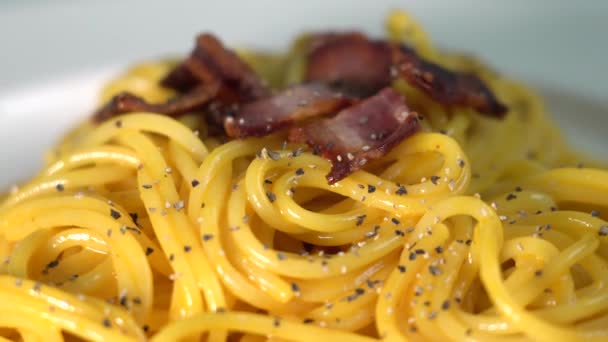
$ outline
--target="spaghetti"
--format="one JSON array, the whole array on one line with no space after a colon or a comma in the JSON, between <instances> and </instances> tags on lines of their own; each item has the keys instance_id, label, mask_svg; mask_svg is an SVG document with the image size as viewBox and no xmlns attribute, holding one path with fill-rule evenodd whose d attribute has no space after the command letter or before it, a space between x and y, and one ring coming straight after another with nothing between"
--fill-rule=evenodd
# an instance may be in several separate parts
<instances>
[{"instance_id":1,"label":"spaghetti","mask_svg":"<svg viewBox=\"0 0 608 342\"><path fill-rule=\"evenodd\" d=\"M46 166L37 176L8 195L0 207L0 340L47 341L81 340L94 341L266 341L420 341L425 340L452 341L606 341L608 333L608 170L569 149L535 93L517 82L497 75L474 59L437 50L419 25L405 13L396 11L387 18L388 39L408 44L421 56L450 69L476 73L510 109L503 121L481 115L473 109L444 107L404 80L393 80L393 88L405 95L408 105L424 115L421 131L402 141L388 153L331 185L326 178L333 164L304 145L286 142L286 133L280 130L270 135L225 141L198 113L189 113L176 119L156 113L133 112L96 123L83 123L48 154ZM158 84L177 64L173 60L138 65L103 88L103 102L125 89L148 101L161 102L177 93ZM285 55L266 55L245 51L238 54L274 88L302 80L302 37Z\"/></svg>"}]
</instances>

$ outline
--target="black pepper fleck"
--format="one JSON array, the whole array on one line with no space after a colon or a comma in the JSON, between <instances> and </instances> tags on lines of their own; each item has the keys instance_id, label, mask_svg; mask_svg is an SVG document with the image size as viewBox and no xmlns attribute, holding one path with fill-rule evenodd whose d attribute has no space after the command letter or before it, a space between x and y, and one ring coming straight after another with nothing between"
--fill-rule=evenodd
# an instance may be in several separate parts
<instances>
[{"instance_id":1,"label":"black pepper fleck","mask_svg":"<svg viewBox=\"0 0 608 342\"><path fill-rule=\"evenodd\" d=\"M65 189L63 184L62 183L58 183L56 186L56 190L60 192L64 191L64 189Z\"/></svg>"},{"instance_id":2,"label":"black pepper fleck","mask_svg":"<svg viewBox=\"0 0 608 342\"><path fill-rule=\"evenodd\" d=\"M400 187L396 190L395 194L399 195L399 196L407 194L407 191L405 187L403 186L398 186Z\"/></svg>"},{"instance_id":3,"label":"black pepper fleck","mask_svg":"<svg viewBox=\"0 0 608 342\"><path fill-rule=\"evenodd\" d=\"M110 209L110 213L111 217L112 217L117 220L121 217L121 214L117 211L113 209Z\"/></svg>"},{"instance_id":4,"label":"black pepper fleck","mask_svg":"<svg viewBox=\"0 0 608 342\"><path fill-rule=\"evenodd\" d=\"M191 181L191 185L193 188L198 186L201 183L197 180L195 179Z\"/></svg>"},{"instance_id":5,"label":"black pepper fleck","mask_svg":"<svg viewBox=\"0 0 608 342\"><path fill-rule=\"evenodd\" d=\"M439 176L434 175L430 177L431 182L435 185L437 185L437 183L440 178Z\"/></svg>"},{"instance_id":6,"label":"black pepper fleck","mask_svg":"<svg viewBox=\"0 0 608 342\"><path fill-rule=\"evenodd\" d=\"M368 193L374 193L376 191L376 187L375 186L370 184L370 185L367 186L368 190Z\"/></svg>"},{"instance_id":7,"label":"black pepper fleck","mask_svg":"<svg viewBox=\"0 0 608 342\"><path fill-rule=\"evenodd\" d=\"M275 201L276 200L276 196L273 192L267 191L266 194L268 198L271 203Z\"/></svg>"},{"instance_id":8,"label":"black pepper fleck","mask_svg":"<svg viewBox=\"0 0 608 342\"><path fill-rule=\"evenodd\" d=\"M281 321L280 318L275 318L273 321L273 326L275 327L279 327L281 325Z\"/></svg>"},{"instance_id":9,"label":"black pepper fleck","mask_svg":"<svg viewBox=\"0 0 608 342\"><path fill-rule=\"evenodd\" d=\"M434 276L438 276L442 274L442 270L439 267L431 265L431 266L428 267L430 273Z\"/></svg>"},{"instance_id":10,"label":"black pepper fleck","mask_svg":"<svg viewBox=\"0 0 608 342\"><path fill-rule=\"evenodd\" d=\"M127 296L124 295L120 297L119 304L124 307L127 307L128 301L128 300Z\"/></svg>"},{"instance_id":11,"label":"black pepper fleck","mask_svg":"<svg viewBox=\"0 0 608 342\"><path fill-rule=\"evenodd\" d=\"M506 196L506 200L509 201L517 198L517 196L515 194L511 193L510 193Z\"/></svg>"},{"instance_id":12,"label":"black pepper fleck","mask_svg":"<svg viewBox=\"0 0 608 342\"><path fill-rule=\"evenodd\" d=\"M357 216L356 221L356 226L358 226L362 225L366 217L366 216L364 213L363 215Z\"/></svg>"},{"instance_id":13,"label":"black pepper fleck","mask_svg":"<svg viewBox=\"0 0 608 342\"><path fill-rule=\"evenodd\" d=\"M280 158L280 153L275 151L269 150L267 150L267 153L270 158L275 161L279 160Z\"/></svg>"},{"instance_id":14,"label":"black pepper fleck","mask_svg":"<svg viewBox=\"0 0 608 342\"><path fill-rule=\"evenodd\" d=\"M397 267L400 273L405 273L406 271L406 266L402 265L398 265Z\"/></svg>"},{"instance_id":15,"label":"black pepper fleck","mask_svg":"<svg viewBox=\"0 0 608 342\"><path fill-rule=\"evenodd\" d=\"M304 174L305 172L303 168L298 168L295 172L296 175L300 176Z\"/></svg>"},{"instance_id":16,"label":"black pepper fleck","mask_svg":"<svg viewBox=\"0 0 608 342\"><path fill-rule=\"evenodd\" d=\"M202 236L202 240L204 241L208 241L212 239L213 237L213 235L211 234L205 234L203 235Z\"/></svg>"},{"instance_id":17,"label":"black pepper fleck","mask_svg":"<svg viewBox=\"0 0 608 342\"><path fill-rule=\"evenodd\" d=\"M292 156L295 157L296 157L300 156L303 152L303 148L301 147L299 148L298 148L292 152Z\"/></svg>"}]
</instances>

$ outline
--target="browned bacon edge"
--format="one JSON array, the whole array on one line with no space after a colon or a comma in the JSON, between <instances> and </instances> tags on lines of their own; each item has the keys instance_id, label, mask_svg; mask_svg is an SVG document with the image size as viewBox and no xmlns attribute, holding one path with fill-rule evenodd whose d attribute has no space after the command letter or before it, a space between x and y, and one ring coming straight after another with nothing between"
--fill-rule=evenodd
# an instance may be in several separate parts
<instances>
[{"instance_id":1,"label":"browned bacon edge","mask_svg":"<svg viewBox=\"0 0 608 342\"><path fill-rule=\"evenodd\" d=\"M319 34L312 38L305 77L309 80L326 82L334 87L363 97L373 95L391 82L390 70L391 66L391 51L388 45L383 42L370 41L363 34L356 32L348 33L329 33Z\"/></svg>"},{"instance_id":2,"label":"browned bacon edge","mask_svg":"<svg viewBox=\"0 0 608 342\"><path fill-rule=\"evenodd\" d=\"M425 60L413 50L405 46L379 41L370 40L360 34L346 33L342 34L334 33L332 34L322 34L312 42L305 78L310 81L328 82L364 95L377 91L383 87L388 86L393 78L400 77L438 102L446 106L461 106L470 107L486 115L502 118L508 110L495 96L486 84L473 74L452 71Z\"/></svg>"},{"instance_id":3,"label":"browned bacon edge","mask_svg":"<svg viewBox=\"0 0 608 342\"><path fill-rule=\"evenodd\" d=\"M393 50L393 63L400 76L413 86L424 92L437 102L450 106L461 106L470 107L483 114L503 119L507 112L507 107L499 101L487 85L474 74L451 71L431 62L425 60L417 55L415 51L405 46L395 46Z\"/></svg>"},{"instance_id":4,"label":"browned bacon edge","mask_svg":"<svg viewBox=\"0 0 608 342\"><path fill-rule=\"evenodd\" d=\"M197 87L187 93L165 103L157 104L151 104L147 102L142 98L126 92L121 93L115 96L105 105L94 114L93 120L97 122L101 122L117 115L133 112L146 112L161 113L170 116L176 116L190 112L203 109L206 104L218 93L218 84L211 84L213 85Z\"/></svg>"},{"instance_id":5,"label":"browned bacon edge","mask_svg":"<svg viewBox=\"0 0 608 342\"><path fill-rule=\"evenodd\" d=\"M129 93L122 93L116 96L107 104L95 113L93 117L94 121L100 122L113 116L134 111L147 111L161 113L173 116L180 115L190 111L203 109L214 99L217 106L229 106L242 102L253 101L270 95L270 91L257 76L253 70L232 51L224 47L222 43L211 34L200 34L196 40L196 45L190 56L183 62L177 66L161 81L161 85L175 89L183 93L179 96L164 103L150 104L141 98Z\"/></svg>"},{"instance_id":6,"label":"browned bacon edge","mask_svg":"<svg viewBox=\"0 0 608 342\"><path fill-rule=\"evenodd\" d=\"M266 98L240 106L234 117L228 116L223 124L228 137L239 138L253 136L263 136L282 128L290 126L294 123L309 118L331 114L353 103L352 99L333 90L327 85L319 83L311 83L292 86L270 97Z\"/></svg>"},{"instance_id":7,"label":"browned bacon edge","mask_svg":"<svg viewBox=\"0 0 608 342\"><path fill-rule=\"evenodd\" d=\"M391 88L385 88L375 95L357 104L343 110L332 118L316 120L299 127L295 127L290 130L288 139L293 142L306 143L323 156L332 162L332 169L326 177L329 183L332 184L344 178L353 172L363 167L368 161L379 158L387 153L400 142L415 133L419 128L417 114L408 110L403 97Z\"/></svg>"},{"instance_id":8,"label":"browned bacon edge","mask_svg":"<svg viewBox=\"0 0 608 342\"><path fill-rule=\"evenodd\" d=\"M161 81L161 85L184 92L189 90L201 83L205 84L218 82L235 93L240 100L245 102L259 99L270 95L270 91L252 69L232 51L224 46L217 38L210 34L205 33L198 36L196 40L196 45L192 53L183 63L179 65Z\"/></svg>"}]
</instances>

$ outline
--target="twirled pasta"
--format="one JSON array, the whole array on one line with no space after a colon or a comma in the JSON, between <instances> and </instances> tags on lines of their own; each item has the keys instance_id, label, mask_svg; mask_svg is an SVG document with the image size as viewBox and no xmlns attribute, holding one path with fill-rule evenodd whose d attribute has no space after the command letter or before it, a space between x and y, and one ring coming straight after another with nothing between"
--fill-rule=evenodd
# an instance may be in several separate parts
<instances>
[{"instance_id":1,"label":"twirled pasta","mask_svg":"<svg viewBox=\"0 0 608 342\"><path fill-rule=\"evenodd\" d=\"M158 341L199 340L280 341L466 340L471 341L568 340L608 340L608 171L569 150L535 94L517 82L498 76L474 60L436 50L419 25L404 12L393 12L386 23L390 39L408 42L422 55L445 66L478 73L512 109L504 121L485 118L467 109L446 110L400 81L393 85L415 106L426 109L425 130L408 139L381 159L331 186L325 178L331 163L299 146L284 143L283 133L222 143L210 135L201 117L192 114L177 120L152 113L131 113L95 126L87 122L73 132L48 155L46 166L37 176L8 195L0 207L0 339L34 341L88 340L93 341ZM156 84L174 62L158 62L136 67L106 87L103 99L125 88L149 99L165 99L173 94ZM275 86L298 79L301 60L297 44L286 56L263 56L247 51L241 55Z\"/></svg>"}]
</instances>

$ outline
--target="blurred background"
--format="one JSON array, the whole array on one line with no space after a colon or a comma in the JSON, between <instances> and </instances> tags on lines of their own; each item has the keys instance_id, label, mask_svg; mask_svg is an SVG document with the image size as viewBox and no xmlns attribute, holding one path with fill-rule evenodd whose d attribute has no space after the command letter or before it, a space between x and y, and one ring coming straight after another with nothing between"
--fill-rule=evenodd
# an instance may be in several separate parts
<instances>
[{"instance_id":1,"label":"blurred background","mask_svg":"<svg viewBox=\"0 0 608 342\"><path fill-rule=\"evenodd\" d=\"M189 52L195 32L206 30L217 32L225 41L270 49L284 47L293 36L302 30L328 27L343 28L361 27L370 32L381 34L383 17L389 9L400 7L413 12L425 26L435 41L446 47L473 52L482 57L503 72L552 87L572 91L601 99L608 98L608 68L605 61L608 55L608 0L573 1L567 0L494 0L424 1L420 0L380 1L333 0L277 1L264 0L246 1L223 0L219 1L193 0L158 1L140 0L0 0L0 94L25 85L62 76L162 55Z\"/></svg>"}]
</instances>

